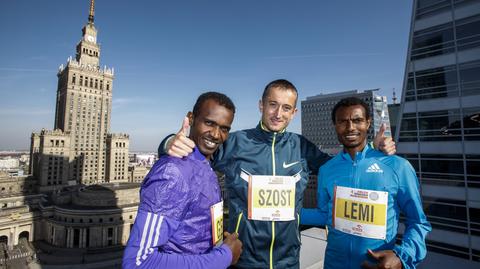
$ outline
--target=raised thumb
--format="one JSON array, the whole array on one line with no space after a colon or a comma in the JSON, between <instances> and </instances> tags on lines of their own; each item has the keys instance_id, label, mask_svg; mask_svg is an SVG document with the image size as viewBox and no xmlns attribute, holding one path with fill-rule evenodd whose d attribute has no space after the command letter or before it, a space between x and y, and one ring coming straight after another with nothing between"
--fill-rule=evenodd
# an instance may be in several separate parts
<instances>
[{"instance_id":1,"label":"raised thumb","mask_svg":"<svg viewBox=\"0 0 480 269\"><path fill-rule=\"evenodd\" d=\"M182 128L180 129L180 133L181 132L186 136L190 135L189 134L189 132L190 126L188 117L184 117L183 123L182 124Z\"/></svg>"}]
</instances>

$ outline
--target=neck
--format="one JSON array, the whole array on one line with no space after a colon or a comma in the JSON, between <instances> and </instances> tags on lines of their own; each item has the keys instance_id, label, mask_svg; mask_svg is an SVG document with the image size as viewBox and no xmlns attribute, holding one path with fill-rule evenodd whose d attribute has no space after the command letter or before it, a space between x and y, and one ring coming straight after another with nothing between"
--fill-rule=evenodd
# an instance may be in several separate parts
<instances>
[{"instance_id":1,"label":"neck","mask_svg":"<svg viewBox=\"0 0 480 269\"><path fill-rule=\"evenodd\" d=\"M359 152L363 151L366 145L366 141L363 142L363 143L357 146L348 148L344 148L344 151L348 153L351 156L352 160L355 160L356 156L356 153Z\"/></svg>"}]
</instances>

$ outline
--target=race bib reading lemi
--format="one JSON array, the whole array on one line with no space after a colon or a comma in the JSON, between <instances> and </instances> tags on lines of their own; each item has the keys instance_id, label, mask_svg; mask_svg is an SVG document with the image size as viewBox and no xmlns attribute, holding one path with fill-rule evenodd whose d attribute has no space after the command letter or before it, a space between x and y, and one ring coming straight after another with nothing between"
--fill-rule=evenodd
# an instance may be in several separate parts
<instances>
[{"instance_id":1,"label":"race bib reading lemi","mask_svg":"<svg viewBox=\"0 0 480 269\"><path fill-rule=\"evenodd\" d=\"M253 220L272 221L287 221L294 220L295 198L295 185L296 181L293 176L280 176L250 175L248 182L248 218Z\"/></svg>"},{"instance_id":2,"label":"race bib reading lemi","mask_svg":"<svg viewBox=\"0 0 480 269\"><path fill-rule=\"evenodd\" d=\"M388 202L388 192L367 190L336 186L335 189L333 211L333 227L338 230L350 234L373 239L386 239L386 226Z\"/></svg>"},{"instance_id":3,"label":"race bib reading lemi","mask_svg":"<svg viewBox=\"0 0 480 269\"><path fill-rule=\"evenodd\" d=\"M212 242L214 246L217 245L222 242L223 236L223 201L220 201L210 207L211 214L212 228Z\"/></svg>"}]
</instances>

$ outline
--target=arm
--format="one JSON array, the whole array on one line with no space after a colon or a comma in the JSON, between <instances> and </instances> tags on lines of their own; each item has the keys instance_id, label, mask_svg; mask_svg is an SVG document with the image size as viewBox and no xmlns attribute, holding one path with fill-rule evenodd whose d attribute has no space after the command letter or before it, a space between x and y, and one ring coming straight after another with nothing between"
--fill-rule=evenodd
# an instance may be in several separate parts
<instances>
[{"instance_id":1,"label":"arm","mask_svg":"<svg viewBox=\"0 0 480 269\"><path fill-rule=\"evenodd\" d=\"M415 265L424 259L426 255L426 245L425 241L427 233L431 231L431 227L427 220L422 208L422 204L419 192L419 184L414 169L406 160L405 163L398 174L400 182L400 189L397 198L397 202L400 208L405 215L406 219L406 226L401 245L396 245L393 250L401 260L404 269L415 268Z\"/></svg>"},{"instance_id":2,"label":"arm","mask_svg":"<svg viewBox=\"0 0 480 269\"><path fill-rule=\"evenodd\" d=\"M306 160L311 174L319 172L319 168L329 160L330 160L331 156L323 152L314 144L302 136L300 136L301 150L301 157Z\"/></svg>"},{"instance_id":3,"label":"arm","mask_svg":"<svg viewBox=\"0 0 480 269\"><path fill-rule=\"evenodd\" d=\"M306 225L325 226L327 222L328 216L328 208L329 199L328 192L324 183L323 179L325 179L325 175L322 171L325 166L321 166L318 176L317 197L317 208L301 208L300 222L302 225Z\"/></svg>"},{"instance_id":4,"label":"arm","mask_svg":"<svg viewBox=\"0 0 480 269\"><path fill-rule=\"evenodd\" d=\"M179 222L159 214L139 210L139 211L126 248L123 261L123 268L193 268L197 269L206 268L225 268L229 266L232 260L232 253L230 249L227 245L216 247L207 253L196 255L187 255L176 253L170 253L160 252L159 250L177 230Z\"/></svg>"},{"instance_id":5,"label":"arm","mask_svg":"<svg viewBox=\"0 0 480 269\"><path fill-rule=\"evenodd\" d=\"M123 260L123 268L225 268L229 266L232 261L232 252L227 244L214 248L207 253L196 255L190 255L179 253L168 253L162 251L162 246L166 245L172 236L177 232L182 221L189 207L190 200L189 193L188 181L182 179L182 174L177 168L169 164L164 165L155 165L152 170L144 181L141 192L141 201L139 206L138 213L125 250Z\"/></svg>"}]
</instances>

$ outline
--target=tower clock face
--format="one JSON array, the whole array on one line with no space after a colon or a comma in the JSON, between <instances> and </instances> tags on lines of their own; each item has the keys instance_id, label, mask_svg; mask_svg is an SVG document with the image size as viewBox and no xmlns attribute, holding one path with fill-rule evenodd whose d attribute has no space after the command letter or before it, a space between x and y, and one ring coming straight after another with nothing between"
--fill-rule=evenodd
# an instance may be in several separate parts
<instances>
[{"instance_id":1,"label":"tower clock face","mask_svg":"<svg viewBox=\"0 0 480 269\"><path fill-rule=\"evenodd\" d=\"M95 38L93 36L89 35L87 35L86 38L89 42L95 42Z\"/></svg>"}]
</instances>

